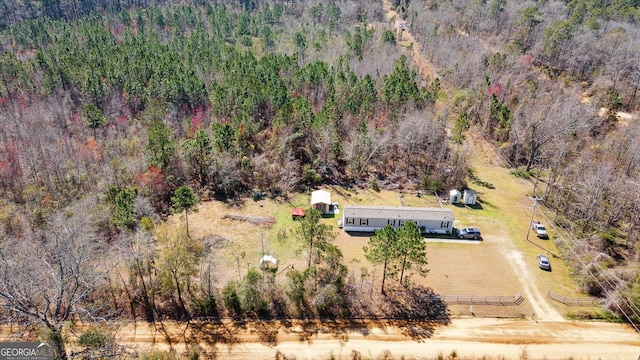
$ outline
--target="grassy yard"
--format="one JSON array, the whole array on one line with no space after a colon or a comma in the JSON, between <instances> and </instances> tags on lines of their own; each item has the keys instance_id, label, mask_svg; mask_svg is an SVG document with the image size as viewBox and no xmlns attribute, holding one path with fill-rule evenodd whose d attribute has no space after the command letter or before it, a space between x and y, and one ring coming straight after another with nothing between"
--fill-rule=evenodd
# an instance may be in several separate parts
<instances>
[{"instance_id":1,"label":"grassy yard","mask_svg":"<svg viewBox=\"0 0 640 360\"><path fill-rule=\"evenodd\" d=\"M483 242L428 242L428 254L430 273L426 278L413 280L431 287L438 293L450 295L514 295L520 290L518 276L509 264L508 251L518 250L534 276L537 287L545 294L549 289L567 296L580 295L563 261L552 256L559 253L554 242L554 228L550 229L551 240L539 240L532 231L526 241L532 203L528 196L531 190L531 183L513 177L507 169L474 161L476 182L469 185L478 192L478 204L472 207L452 204L442 205L435 195L406 190L400 191L385 190L378 192L372 190L330 186L322 187L331 193L332 201L351 205L436 207L440 206L452 209L455 216L454 227L478 227L482 230ZM249 267L256 267L263 252L274 256L280 260L280 269L289 266L304 268L306 261L300 246L294 235L296 223L290 216L290 208L295 207L310 208L310 193L300 193L285 202L268 199L256 201L248 199L241 204L233 206L215 201L198 204L199 211L189 215L190 232L196 238L221 237L226 238L210 256L217 269L217 277L221 284L244 274ZM368 236L349 235L337 227L339 215L321 220L335 228L336 244L343 251L345 262L358 280L365 268L371 281L379 281L381 272L364 258L362 247L367 244ZM276 218L272 227L257 226L246 222L221 218L226 214ZM517 316L531 311L525 304L507 309L487 309L488 316ZM550 254L553 272L537 270L536 255L540 253ZM164 226L176 226L184 223L184 215L174 215ZM544 218L542 205L536 208L536 217L549 226L550 222ZM463 313L468 310L452 307L453 311ZM566 309L558 304L557 309L566 313ZM483 307L477 307L476 312L482 315ZM494 315L491 311L501 312Z\"/></svg>"}]
</instances>

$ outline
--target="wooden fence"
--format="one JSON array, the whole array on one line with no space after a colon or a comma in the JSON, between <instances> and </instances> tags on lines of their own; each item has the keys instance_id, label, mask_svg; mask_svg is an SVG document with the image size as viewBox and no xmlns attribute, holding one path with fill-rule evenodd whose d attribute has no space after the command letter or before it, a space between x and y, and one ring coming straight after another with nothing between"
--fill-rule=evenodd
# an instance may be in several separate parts
<instances>
[{"instance_id":1,"label":"wooden fence","mask_svg":"<svg viewBox=\"0 0 640 360\"><path fill-rule=\"evenodd\" d=\"M598 304L596 298L586 297L567 297L549 290L547 294L549 298L564 304L568 306L595 306Z\"/></svg>"},{"instance_id":2,"label":"wooden fence","mask_svg":"<svg viewBox=\"0 0 640 360\"><path fill-rule=\"evenodd\" d=\"M477 305L511 306L518 306L525 300L519 292L516 296L495 296L473 295L440 295L438 296L441 301L447 304Z\"/></svg>"}]
</instances>

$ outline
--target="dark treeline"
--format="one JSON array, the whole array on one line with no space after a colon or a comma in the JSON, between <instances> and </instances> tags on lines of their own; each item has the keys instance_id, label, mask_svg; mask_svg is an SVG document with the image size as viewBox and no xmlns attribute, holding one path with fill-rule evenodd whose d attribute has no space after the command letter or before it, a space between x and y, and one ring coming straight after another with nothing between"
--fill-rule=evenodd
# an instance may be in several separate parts
<instances>
[{"instance_id":1,"label":"dark treeline","mask_svg":"<svg viewBox=\"0 0 640 360\"><path fill-rule=\"evenodd\" d=\"M69 21L80 19L84 17L106 11L122 11L137 7L144 8L151 6L178 5L190 4L198 6L207 4L214 5L226 5L251 11L267 1L253 0L221 1L217 0L210 1L198 0L189 1L161 0L35 0L17 1L1 0L0 5L0 30L4 30L25 20L44 18Z\"/></svg>"},{"instance_id":2,"label":"dark treeline","mask_svg":"<svg viewBox=\"0 0 640 360\"><path fill-rule=\"evenodd\" d=\"M2 134L7 171L2 173L2 184L14 194L16 202L24 202L22 190L31 183L62 203L92 191L107 192L111 186L119 190L137 182L142 195L147 196L161 213L165 212L171 190L188 182L199 191L225 198L254 189L285 195L301 183L312 184L322 181L367 181L369 171L413 178L439 188L461 179L443 179L441 169L448 166L443 120L423 113L438 96L437 79L429 90L404 57L383 65L390 73L382 75L373 63L371 74L356 74L350 67L350 58L362 58L363 49L369 47L372 54L393 45L393 39L384 41L371 30L365 30L366 18L347 32L346 54L333 53L335 64L308 59L320 52L334 51L329 44L336 39L336 26L303 28L286 33L281 30L285 11L300 12L297 8L288 10L278 5L237 13L224 6L148 8L106 13L101 19L72 24L64 21L28 20L6 31L1 63L0 92L5 123ZM341 16L339 7L328 5L314 20L332 24ZM148 180L156 174L161 176L163 189L151 189ZM47 128L40 134L31 133L33 128ZM44 155L50 161L34 161ZM289 54L275 52L284 48Z\"/></svg>"}]
</instances>

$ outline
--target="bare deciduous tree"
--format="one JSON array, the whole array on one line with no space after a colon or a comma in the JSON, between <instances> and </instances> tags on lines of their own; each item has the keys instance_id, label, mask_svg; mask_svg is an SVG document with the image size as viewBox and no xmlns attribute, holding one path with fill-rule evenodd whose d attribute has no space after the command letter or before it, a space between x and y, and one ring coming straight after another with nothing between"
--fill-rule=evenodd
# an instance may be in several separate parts
<instances>
[{"instance_id":1,"label":"bare deciduous tree","mask_svg":"<svg viewBox=\"0 0 640 360\"><path fill-rule=\"evenodd\" d=\"M371 127L363 127L353 138L344 145L344 157L347 162L347 167L351 176L357 180L360 180L362 175L366 172L368 168L377 155L384 151L390 143L390 137L388 132L379 132Z\"/></svg>"},{"instance_id":2,"label":"bare deciduous tree","mask_svg":"<svg viewBox=\"0 0 640 360\"><path fill-rule=\"evenodd\" d=\"M188 236L183 236L180 232L176 235L169 233L161 235L159 241L162 246L157 255L157 262L158 276L161 282L161 289L164 294L176 304L177 318L182 319L189 318L190 314L186 306L186 300L191 291L191 285L193 278L198 272L198 265L203 253L203 249L200 243L192 239Z\"/></svg>"},{"instance_id":3,"label":"bare deciduous tree","mask_svg":"<svg viewBox=\"0 0 640 360\"><path fill-rule=\"evenodd\" d=\"M546 96L537 97L533 102L527 103L520 107L516 115L515 126L513 130L522 132L516 138L522 141L519 145L527 154L526 159L526 171L530 170L536 162L547 156L545 148L550 142L567 141L569 137L575 137L591 129L595 125L589 120L595 117L589 114L587 106L579 102L577 94L574 99L560 98L554 90L545 92Z\"/></svg>"},{"instance_id":4,"label":"bare deciduous tree","mask_svg":"<svg viewBox=\"0 0 640 360\"><path fill-rule=\"evenodd\" d=\"M635 122L625 127L625 129L617 136L611 139L610 148L611 152L615 157L616 161L620 163L621 169L625 172L626 176L634 176L640 167L640 126Z\"/></svg>"},{"instance_id":5,"label":"bare deciduous tree","mask_svg":"<svg viewBox=\"0 0 640 360\"><path fill-rule=\"evenodd\" d=\"M604 205L602 200L608 185L614 172L613 164L592 162L591 158L586 158L580 164L580 169L575 186L572 190L577 193L576 200L580 202L576 204L578 213L583 220L582 229L584 231L590 228L593 222L603 215Z\"/></svg>"},{"instance_id":6,"label":"bare deciduous tree","mask_svg":"<svg viewBox=\"0 0 640 360\"><path fill-rule=\"evenodd\" d=\"M51 332L51 338L61 359L67 358L62 332L66 322L75 316L86 317L93 316L83 302L102 282L105 271L101 266L101 260L106 253L106 247L97 241L89 216L92 203L85 201L75 207L59 213L52 218L47 229L31 238L19 240L9 239L0 245L0 299L2 306L13 311L16 315L29 319L36 324L44 326Z\"/></svg>"},{"instance_id":7,"label":"bare deciduous tree","mask_svg":"<svg viewBox=\"0 0 640 360\"><path fill-rule=\"evenodd\" d=\"M131 305L132 309L136 308L139 303L142 306L146 321L153 323L156 318L156 294L158 291L158 282L155 276L157 272L155 266L156 244L150 231L144 229L140 229L133 234L125 250L125 259L129 267L129 272L133 275L129 277L129 282L131 290L131 297L133 302ZM132 316L136 317L135 310L132 310Z\"/></svg>"},{"instance_id":8,"label":"bare deciduous tree","mask_svg":"<svg viewBox=\"0 0 640 360\"><path fill-rule=\"evenodd\" d=\"M241 176L240 172L236 166L236 161L232 156L227 153L222 153L218 155L209 169L209 176L211 180L210 186L213 191L217 193L220 193L225 196L233 195L238 191L241 186Z\"/></svg>"},{"instance_id":9,"label":"bare deciduous tree","mask_svg":"<svg viewBox=\"0 0 640 360\"><path fill-rule=\"evenodd\" d=\"M338 144L339 138L334 127L330 126L327 126L319 131L316 141L317 155L316 160L318 172L323 175L329 174L335 171L336 167L335 151Z\"/></svg>"},{"instance_id":10,"label":"bare deciduous tree","mask_svg":"<svg viewBox=\"0 0 640 360\"><path fill-rule=\"evenodd\" d=\"M405 173L407 177L411 177L411 170L416 164L414 160L414 156L418 156L426 151L430 144L430 137L434 130L432 126L432 120L428 118L426 114L416 113L408 115L399 125L396 135L399 147L402 151L405 162Z\"/></svg>"},{"instance_id":11,"label":"bare deciduous tree","mask_svg":"<svg viewBox=\"0 0 640 360\"><path fill-rule=\"evenodd\" d=\"M285 156L283 160L280 177L280 185L282 189L285 200L288 200L289 196L289 192L300 182L301 178L300 173L300 162L296 160L291 152L288 152Z\"/></svg>"}]
</instances>

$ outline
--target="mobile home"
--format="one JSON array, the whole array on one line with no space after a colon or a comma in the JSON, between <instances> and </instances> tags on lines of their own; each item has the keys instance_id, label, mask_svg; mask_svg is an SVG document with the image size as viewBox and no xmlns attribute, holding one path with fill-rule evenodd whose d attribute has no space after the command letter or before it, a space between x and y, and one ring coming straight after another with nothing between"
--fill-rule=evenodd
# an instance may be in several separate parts
<instances>
[{"instance_id":1,"label":"mobile home","mask_svg":"<svg viewBox=\"0 0 640 360\"><path fill-rule=\"evenodd\" d=\"M351 206L345 205L343 209L342 223L344 231L359 232L371 232L389 225L395 228L399 228L407 221L415 221L423 233L446 234L451 234L453 226L454 216L452 209L434 208L404 207L374 206Z\"/></svg>"}]
</instances>

